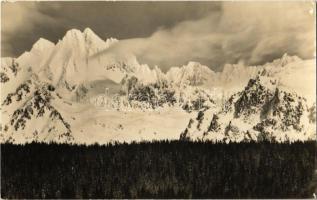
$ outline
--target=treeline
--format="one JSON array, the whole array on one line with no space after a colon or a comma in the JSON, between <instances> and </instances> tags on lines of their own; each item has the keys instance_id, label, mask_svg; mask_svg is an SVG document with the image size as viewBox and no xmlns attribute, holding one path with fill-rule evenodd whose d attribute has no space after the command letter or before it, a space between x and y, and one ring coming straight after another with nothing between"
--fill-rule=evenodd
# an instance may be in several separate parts
<instances>
[{"instance_id":1,"label":"treeline","mask_svg":"<svg viewBox=\"0 0 317 200\"><path fill-rule=\"evenodd\" d=\"M303 198L312 197L313 187L311 183L315 165L315 142L300 142L279 144L275 143L232 143L228 144L201 142L175 141L162 141L158 142L147 142L127 144L110 144L102 146L96 145L89 146L58 144L41 144L35 143L24 145L1 144L1 198L7 198Z\"/></svg>"}]
</instances>

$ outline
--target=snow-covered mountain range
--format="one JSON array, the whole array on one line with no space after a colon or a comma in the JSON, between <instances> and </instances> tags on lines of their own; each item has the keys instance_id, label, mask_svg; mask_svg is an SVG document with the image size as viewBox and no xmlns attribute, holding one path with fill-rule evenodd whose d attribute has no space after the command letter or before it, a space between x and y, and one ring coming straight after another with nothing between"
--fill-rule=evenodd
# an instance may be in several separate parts
<instances>
[{"instance_id":1,"label":"snow-covered mountain range","mask_svg":"<svg viewBox=\"0 0 317 200\"><path fill-rule=\"evenodd\" d=\"M110 47L119 43L119 40L112 38L103 40L87 27L83 32L73 29L67 32L63 38L55 44L42 38L37 41L29 51L16 58L1 58L1 140L20 143L33 141L83 143L142 140L165 139L195 139L225 141L260 140L274 140L278 141L315 139L316 108L315 104L316 92L316 72L315 59L303 60L295 56L287 55L261 66L246 66L242 64L226 64L221 72L216 72L196 61L180 67L172 67L165 73L156 66L152 68L145 64L140 64L135 56L128 54L124 56L112 52Z\"/></svg>"}]
</instances>

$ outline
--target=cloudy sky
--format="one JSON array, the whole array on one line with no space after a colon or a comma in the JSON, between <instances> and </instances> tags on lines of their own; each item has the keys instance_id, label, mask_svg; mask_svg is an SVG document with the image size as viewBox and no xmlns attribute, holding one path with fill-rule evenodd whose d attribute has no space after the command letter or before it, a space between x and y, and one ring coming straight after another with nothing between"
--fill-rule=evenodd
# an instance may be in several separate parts
<instances>
[{"instance_id":1,"label":"cloudy sky","mask_svg":"<svg viewBox=\"0 0 317 200\"><path fill-rule=\"evenodd\" d=\"M82 30L88 26L103 39L110 37L118 38L122 41L110 49L119 53L134 53L142 63L147 63L151 65L158 65L164 69L174 65L182 65L191 60L203 63L215 70L220 70L224 63L236 63L240 62L252 65L265 63L286 53L298 55L303 58L312 58L315 54L315 21L316 13L314 3L307 1L293 2L148 2L28 2L2 3L1 12L1 56L17 56L31 48L33 43L41 36L55 43L62 38L66 31L73 28Z\"/></svg>"}]
</instances>

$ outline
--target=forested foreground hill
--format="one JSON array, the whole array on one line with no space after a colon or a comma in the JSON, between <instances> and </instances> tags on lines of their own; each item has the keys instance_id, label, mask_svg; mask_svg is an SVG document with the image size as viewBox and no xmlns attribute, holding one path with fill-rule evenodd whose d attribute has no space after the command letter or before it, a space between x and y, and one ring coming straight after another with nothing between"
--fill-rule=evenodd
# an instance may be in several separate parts
<instances>
[{"instance_id":1,"label":"forested foreground hill","mask_svg":"<svg viewBox=\"0 0 317 200\"><path fill-rule=\"evenodd\" d=\"M61 144L41 144L35 143L23 145L1 144L1 198L8 198L303 198L312 197L315 187L312 180L315 164L315 142L275 143L233 143L227 144L200 142L174 141L161 141L159 142L147 142L127 144L110 144L102 146L97 145L89 146L73 146Z\"/></svg>"}]
</instances>

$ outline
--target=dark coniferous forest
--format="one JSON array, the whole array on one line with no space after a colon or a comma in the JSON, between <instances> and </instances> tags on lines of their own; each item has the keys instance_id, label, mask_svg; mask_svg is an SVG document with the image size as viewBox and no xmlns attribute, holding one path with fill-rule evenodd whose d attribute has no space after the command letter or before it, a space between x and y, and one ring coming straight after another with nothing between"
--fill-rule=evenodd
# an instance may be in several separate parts
<instances>
[{"instance_id":1,"label":"dark coniferous forest","mask_svg":"<svg viewBox=\"0 0 317 200\"><path fill-rule=\"evenodd\" d=\"M1 144L1 198L7 198L311 198L315 188L312 181L315 164L315 142L296 142L291 144L287 143L282 144L265 142L261 143L232 143L228 144L201 142L173 141L162 141L158 142L146 142L127 144L110 144L101 146L97 145L88 146L57 144L44 144L34 143L23 145Z\"/></svg>"}]
</instances>

